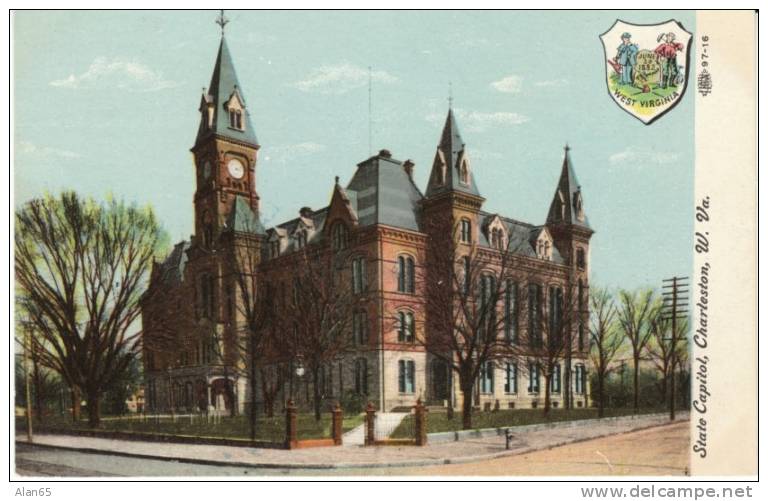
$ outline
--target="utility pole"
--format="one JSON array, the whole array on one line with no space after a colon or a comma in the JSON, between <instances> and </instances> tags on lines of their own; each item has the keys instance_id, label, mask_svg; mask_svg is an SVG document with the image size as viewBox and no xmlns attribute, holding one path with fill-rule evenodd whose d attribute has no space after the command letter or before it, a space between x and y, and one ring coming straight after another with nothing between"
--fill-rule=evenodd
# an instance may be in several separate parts
<instances>
[{"instance_id":1,"label":"utility pole","mask_svg":"<svg viewBox=\"0 0 768 501\"><path fill-rule=\"evenodd\" d=\"M27 439L30 444L33 440L33 431L30 383L30 366L31 330L31 328L28 323L24 327L25 336L24 341L24 361L25 385L26 409Z\"/></svg>"},{"instance_id":2,"label":"utility pole","mask_svg":"<svg viewBox=\"0 0 768 501\"><path fill-rule=\"evenodd\" d=\"M677 361L676 351L678 339L677 332L677 319L687 319L688 296L689 288L688 277L674 277L663 280L663 290L662 294L663 300L661 315L664 320L671 320L671 333L668 339L670 342L670 356L669 381L670 391L670 420L675 420L675 369Z\"/></svg>"}]
</instances>

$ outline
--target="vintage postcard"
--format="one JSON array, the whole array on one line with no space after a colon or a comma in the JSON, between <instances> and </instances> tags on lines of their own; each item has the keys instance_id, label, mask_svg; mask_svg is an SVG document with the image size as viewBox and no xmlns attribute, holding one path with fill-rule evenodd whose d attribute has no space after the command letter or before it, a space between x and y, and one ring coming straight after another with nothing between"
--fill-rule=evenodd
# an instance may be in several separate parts
<instances>
[{"instance_id":1,"label":"vintage postcard","mask_svg":"<svg viewBox=\"0 0 768 501\"><path fill-rule=\"evenodd\" d=\"M10 436L15 496L47 495L39 479L197 480L202 478L505 479L757 480L757 12L753 11L473 11L25 10L11 12L12 293L8 358L12 366ZM751 485L714 486L699 497L750 497ZM611 497L677 497L681 495L639 485ZM581 497L610 497L581 488Z\"/></svg>"}]
</instances>

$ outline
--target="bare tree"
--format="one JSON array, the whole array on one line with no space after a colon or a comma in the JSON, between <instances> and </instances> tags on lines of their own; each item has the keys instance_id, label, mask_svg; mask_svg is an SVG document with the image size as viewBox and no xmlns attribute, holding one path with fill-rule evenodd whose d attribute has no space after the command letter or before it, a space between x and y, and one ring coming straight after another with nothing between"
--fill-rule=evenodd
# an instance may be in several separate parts
<instances>
[{"instance_id":1,"label":"bare tree","mask_svg":"<svg viewBox=\"0 0 768 501\"><path fill-rule=\"evenodd\" d=\"M620 299L620 306L618 310L618 318L624 335L630 344L633 361L633 406L636 413L639 409L639 377L640 361L644 351L652 335L651 321L656 315L657 303L652 290L630 291L622 290L619 295Z\"/></svg>"},{"instance_id":2,"label":"bare tree","mask_svg":"<svg viewBox=\"0 0 768 501\"><path fill-rule=\"evenodd\" d=\"M485 369L513 360L524 361L523 372L530 366L544 375L546 381L544 413L549 412L552 377L558 377L559 363L569 351L573 341L573 330L579 313L577 291L571 280L565 279L550 287L554 296L550 306L544 305L548 296L543 280L542 268L537 256L531 256L528 230L522 235L511 233L506 237L500 232L492 236L491 248L482 248L475 242L462 242L460 222L451 221L451 231L440 231L445 222L437 220L428 232L432 239L424 267L430 273L425 277L424 306L427 313L428 335L417 340L432 355L447 365L457 375L462 398L462 427L471 428L471 415L476 382Z\"/></svg>"},{"instance_id":3,"label":"bare tree","mask_svg":"<svg viewBox=\"0 0 768 501\"><path fill-rule=\"evenodd\" d=\"M590 338L591 344L590 355L597 379L598 409L598 416L603 418L605 406L605 383L611 371L611 363L624 342L624 338L619 329L616 321L617 309L611 293L606 289L592 287L590 294L591 314L590 325Z\"/></svg>"},{"instance_id":4,"label":"bare tree","mask_svg":"<svg viewBox=\"0 0 768 501\"><path fill-rule=\"evenodd\" d=\"M15 237L15 271L18 285L36 336L40 337L40 360L45 366L54 368L77 394L82 389L88 400L89 424L96 427L100 421L99 404L103 391L125 371L136 352L138 336L130 332L139 313L139 300L155 253L163 242L163 234L150 209L141 209L115 201L100 205L92 201L80 199L75 193L67 192L59 198L49 197L34 199L17 211Z\"/></svg>"},{"instance_id":5,"label":"bare tree","mask_svg":"<svg viewBox=\"0 0 768 501\"><path fill-rule=\"evenodd\" d=\"M284 306L284 313L280 315L283 323L280 328L284 333L287 351L305 367L312 379L312 398L315 420L321 420L322 383L321 378L327 365L339 359L352 350L354 345L350 331L353 314L357 305L362 304L367 280L364 264L351 273L352 263L348 262L348 252L329 250L317 245L309 245L298 251L289 271L291 298Z\"/></svg>"}]
</instances>

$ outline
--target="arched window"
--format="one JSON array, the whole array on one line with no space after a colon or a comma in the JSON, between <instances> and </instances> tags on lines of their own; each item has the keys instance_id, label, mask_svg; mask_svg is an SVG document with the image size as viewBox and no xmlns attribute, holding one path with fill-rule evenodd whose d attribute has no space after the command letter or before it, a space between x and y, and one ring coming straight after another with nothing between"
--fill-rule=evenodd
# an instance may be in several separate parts
<instances>
[{"instance_id":1,"label":"arched window","mask_svg":"<svg viewBox=\"0 0 768 501\"><path fill-rule=\"evenodd\" d=\"M409 256L398 256L398 292L407 293L415 293L415 263L413 258Z\"/></svg>"},{"instance_id":2,"label":"arched window","mask_svg":"<svg viewBox=\"0 0 768 501\"><path fill-rule=\"evenodd\" d=\"M338 251L346 249L348 245L348 228L344 223L340 222L336 222L332 228L332 244L333 250Z\"/></svg>"},{"instance_id":3,"label":"arched window","mask_svg":"<svg viewBox=\"0 0 768 501\"><path fill-rule=\"evenodd\" d=\"M398 314L398 342L405 343L412 343L414 340L414 317L412 312L408 311L400 311Z\"/></svg>"},{"instance_id":4,"label":"arched window","mask_svg":"<svg viewBox=\"0 0 768 501\"><path fill-rule=\"evenodd\" d=\"M357 257L352 260L352 290L354 294L361 294L367 288L366 279L366 274L365 257Z\"/></svg>"}]
</instances>

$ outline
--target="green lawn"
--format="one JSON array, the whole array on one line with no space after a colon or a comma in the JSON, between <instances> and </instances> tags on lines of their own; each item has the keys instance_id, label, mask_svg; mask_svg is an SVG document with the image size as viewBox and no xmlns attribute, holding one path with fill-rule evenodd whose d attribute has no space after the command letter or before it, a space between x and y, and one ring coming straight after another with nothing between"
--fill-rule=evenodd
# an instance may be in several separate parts
<instances>
[{"instance_id":1,"label":"green lawn","mask_svg":"<svg viewBox=\"0 0 768 501\"><path fill-rule=\"evenodd\" d=\"M147 416L146 420L140 416L122 417L107 417L102 418L99 430L104 430L223 438L237 438L246 439L250 438L250 424L247 416L238 416L234 417L222 416L219 422L207 421L204 416L188 416L178 417L174 420L167 416L158 419ZM324 414L318 423L311 414L299 414L297 417L298 439L331 438L331 418L329 414ZM257 425L257 440L281 442L285 439L285 417L280 415L273 418L260 418ZM77 423L72 423L71 419L57 416L47 418L36 427L41 431L90 430L87 421L83 420ZM352 416L345 416L342 426L344 433L363 423L363 414ZM22 418L16 418L16 429L21 431L26 429L26 421Z\"/></svg>"},{"instance_id":2,"label":"green lawn","mask_svg":"<svg viewBox=\"0 0 768 501\"><path fill-rule=\"evenodd\" d=\"M480 411L474 412L472 416L472 429L495 428L501 428L552 422L598 418L596 408L566 410L560 409L550 409L549 414L544 416L543 409L508 409L488 412ZM446 412L430 412L427 416L427 433L457 431L462 429L462 419L460 411L456 411L452 420L448 420ZM413 415L408 415L401 423L391 436L393 438L411 438L413 427ZM605 409L605 417L621 416L634 414L632 409ZM639 410L640 414L663 412L666 409L656 408L648 408Z\"/></svg>"}]
</instances>

